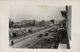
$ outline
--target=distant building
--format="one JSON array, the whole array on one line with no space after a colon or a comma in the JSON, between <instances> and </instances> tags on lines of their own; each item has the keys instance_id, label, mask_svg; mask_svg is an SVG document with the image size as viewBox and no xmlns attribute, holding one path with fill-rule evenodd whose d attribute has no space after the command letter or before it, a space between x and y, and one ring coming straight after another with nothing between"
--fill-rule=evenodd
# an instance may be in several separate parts
<instances>
[{"instance_id":1,"label":"distant building","mask_svg":"<svg viewBox=\"0 0 80 52\"><path fill-rule=\"evenodd\" d=\"M18 28L22 27L25 23L21 22L15 22L13 26L14 28Z\"/></svg>"}]
</instances>

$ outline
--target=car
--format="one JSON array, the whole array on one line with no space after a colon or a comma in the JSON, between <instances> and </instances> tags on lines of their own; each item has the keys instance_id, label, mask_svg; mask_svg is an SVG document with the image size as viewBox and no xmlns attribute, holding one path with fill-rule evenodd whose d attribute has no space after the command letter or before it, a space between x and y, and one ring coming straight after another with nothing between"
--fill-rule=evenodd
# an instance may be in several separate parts
<instances>
[{"instance_id":1,"label":"car","mask_svg":"<svg viewBox=\"0 0 80 52\"><path fill-rule=\"evenodd\" d=\"M53 31L49 30L47 32L51 33Z\"/></svg>"},{"instance_id":2,"label":"car","mask_svg":"<svg viewBox=\"0 0 80 52\"><path fill-rule=\"evenodd\" d=\"M39 34L38 38L39 37L42 37L43 35L44 34Z\"/></svg>"},{"instance_id":3,"label":"car","mask_svg":"<svg viewBox=\"0 0 80 52\"><path fill-rule=\"evenodd\" d=\"M48 36L49 33L45 33L45 36Z\"/></svg>"},{"instance_id":4,"label":"car","mask_svg":"<svg viewBox=\"0 0 80 52\"><path fill-rule=\"evenodd\" d=\"M32 29L29 29L28 32L31 33L32 33Z\"/></svg>"},{"instance_id":5,"label":"car","mask_svg":"<svg viewBox=\"0 0 80 52\"><path fill-rule=\"evenodd\" d=\"M58 36L58 33L55 32L50 35L54 37Z\"/></svg>"}]
</instances>

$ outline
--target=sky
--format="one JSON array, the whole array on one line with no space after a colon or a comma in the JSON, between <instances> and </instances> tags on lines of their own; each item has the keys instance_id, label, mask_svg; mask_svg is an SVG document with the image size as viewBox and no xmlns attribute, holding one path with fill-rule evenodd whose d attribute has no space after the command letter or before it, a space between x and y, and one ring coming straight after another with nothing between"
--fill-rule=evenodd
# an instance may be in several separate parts
<instances>
[{"instance_id":1,"label":"sky","mask_svg":"<svg viewBox=\"0 0 80 52\"><path fill-rule=\"evenodd\" d=\"M46 5L27 5L26 3L22 2L23 3L16 2L12 2L10 5L10 12L9 10L10 15L9 18L14 21L18 21L27 20L34 20L34 19L38 21L45 20L52 20L50 19L61 20L62 18L62 16L60 12L61 10L65 10L65 7L64 6L60 6Z\"/></svg>"}]
</instances>

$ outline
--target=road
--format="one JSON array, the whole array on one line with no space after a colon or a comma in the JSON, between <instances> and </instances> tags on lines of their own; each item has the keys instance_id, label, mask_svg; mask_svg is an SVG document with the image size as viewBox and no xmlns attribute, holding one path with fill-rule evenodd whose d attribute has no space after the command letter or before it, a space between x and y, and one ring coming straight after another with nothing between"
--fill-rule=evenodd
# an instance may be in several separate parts
<instances>
[{"instance_id":1,"label":"road","mask_svg":"<svg viewBox=\"0 0 80 52\"><path fill-rule=\"evenodd\" d=\"M36 43L42 39L43 38L40 38L38 37L40 33L44 33L48 30L52 28L53 27L46 29L45 29L35 33L29 35L20 39L13 41L18 43L16 43L12 46L9 46L13 48L15 47L16 48L27 48L32 46Z\"/></svg>"}]
</instances>

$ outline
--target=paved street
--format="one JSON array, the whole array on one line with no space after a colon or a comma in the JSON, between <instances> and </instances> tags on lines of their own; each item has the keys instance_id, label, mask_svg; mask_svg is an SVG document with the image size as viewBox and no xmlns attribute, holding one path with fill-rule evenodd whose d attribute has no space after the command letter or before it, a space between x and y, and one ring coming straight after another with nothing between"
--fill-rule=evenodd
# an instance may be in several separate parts
<instances>
[{"instance_id":1,"label":"paved street","mask_svg":"<svg viewBox=\"0 0 80 52\"><path fill-rule=\"evenodd\" d=\"M32 46L42 39L43 38L40 38L38 37L40 33L44 33L48 30L52 28L53 27L46 29L45 29L35 33L28 35L25 37L21 38L17 40L14 40L14 45L10 47L22 48L31 47Z\"/></svg>"}]
</instances>

